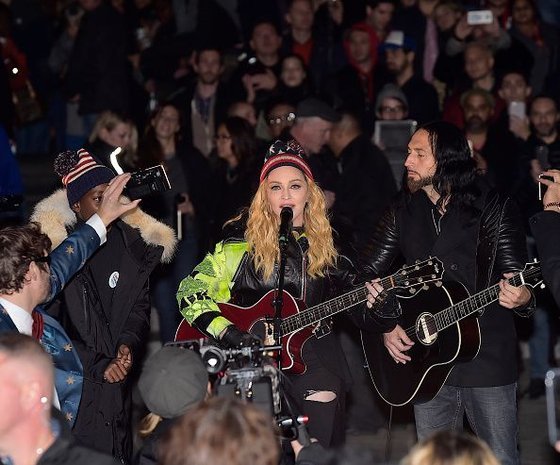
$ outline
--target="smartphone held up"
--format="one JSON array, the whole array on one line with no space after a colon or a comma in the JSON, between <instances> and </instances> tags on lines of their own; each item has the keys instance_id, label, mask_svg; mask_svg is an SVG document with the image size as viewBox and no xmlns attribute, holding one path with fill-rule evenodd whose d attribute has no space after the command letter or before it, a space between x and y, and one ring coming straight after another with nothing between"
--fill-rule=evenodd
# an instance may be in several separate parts
<instances>
[{"instance_id":1,"label":"smartphone held up","mask_svg":"<svg viewBox=\"0 0 560 465\"><path fill-rule=\"evenodd\" d=\"M555 182L553 177L548 175L540 174L538 177L539 180L538 185L538 200L542 201L547 188L548 187L539 181L541 180L546 180L551 182Z\"/></svg>"},{"instance_id":2,"label":"smartphone held up","mask_svg":"<svg viewBox=\"0 0 560 465\"><path fill-rule=\"evenodd\" d=\"M491 10L473 10L467 12L467 24L471 26L488 25L493 23L493 14Z\"/></svg>"}]
</instances>

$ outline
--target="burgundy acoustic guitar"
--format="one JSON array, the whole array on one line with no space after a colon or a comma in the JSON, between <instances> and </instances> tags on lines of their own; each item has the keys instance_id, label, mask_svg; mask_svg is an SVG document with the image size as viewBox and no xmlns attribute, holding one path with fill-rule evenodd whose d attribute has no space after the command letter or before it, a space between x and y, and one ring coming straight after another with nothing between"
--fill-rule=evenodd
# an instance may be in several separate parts
<instances>
[{"instance_id":1,"label":"burgundy acoustic guitar","mask_svg":"<svg viewBox=\"0 0 560 465\"><path fill-rule=\"evenodd\" d=\"M284 291L282 320L280 329L282 349L282 369L294 374L303 374L306 370L306 366L301 354L306 341L311 338L320 320L324 319L343 311L366 300L367 290L365 285L328 301L306 309L303 303L293 298L289 293ZM241 329L256 335L263 341L264 345L274 345L273 334L274 300L276 291L272 290L265 294L255 305L248 307L242 307L226 303L218 303L222 315ZM441 280L443 272L443 266L437 258L430 258L412 265L403 267L390 276L382 279L381 283L386 290L405 290L409 294L414 294L418 291L427 287L427 283ZM183 320L177 329L175 340L180 341L204 338L203 334Z\"/></svg>"}]
</instances>

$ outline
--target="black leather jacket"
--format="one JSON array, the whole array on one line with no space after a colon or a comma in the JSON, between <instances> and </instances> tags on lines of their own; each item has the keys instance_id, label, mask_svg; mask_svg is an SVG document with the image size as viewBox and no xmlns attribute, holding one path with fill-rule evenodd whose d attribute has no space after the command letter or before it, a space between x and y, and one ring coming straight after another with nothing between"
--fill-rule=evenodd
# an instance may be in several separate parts
<instances>
[{"instance_id":1,"label":"black leather jacket","mask_svg":"<svg viewBox=\"0 0 560 465\"><path fill-rule=\"evenodd\" d=\"M237 231L234 235L228 234L229 238L218 245L215 252L207 257L180 286L179 295L182 315L204 333L213 334L211 329L222 316L214 302L226 301L244 307L253 305L270 290L276 288L277 274L275 270L267 281L256 270L246 247L242 232ZM302 234L297 240L294 236L290 236L287 251L287 259L284 289L296 299L304 302L307 308L323 302L355 287L356 274L351 262L341 255L336 266L327 270L324 277L310 278L307 274L307 238ZM317 357L323 366L339 376L348 384L351 380L347 364L337 339L331 331L332 327L331 317L322 320L317 333L321 337L312 337L304 346L303 356ZM230 289L229 296L215 293L215 289L227 289L226 282Z\"/></svg>"},{"instance_id":2,"label":"black leather jacket","mask_svg":"<svg viewBox=\"0 0 560 465\"><path fill-rule=\"evenodd\" d=\"M492 191L484 190L474 205L479 210L478 215L473 215L472 221L478 221L473 230L477 230L475 268L471 283L464 283L478 292L500 281L504 273L523 269L527 254L524 229L520 214L511 200ZM479 318L482 341L480 352L474 360L457 366L448 380L449 384L465 386L495 386L513 383L517 379L516 362L516 346L517 342L512 311L493 303L487 308ZM414 227L412 212L420 196L426 195L421 191L412 196L409 202L402 198L394 202L381 219L370 247L370 254L365 265L366 274L382 276L400 259L404 258L407 263L412 263L417 259L425 257L409 256L402 251L411 249L407 241L418 241L422 231ZM373 318L373 324L383 332L391 331L398 323L398 319L382 318ZM464 238L451 239L447 247L447 254L460 256L461 248L465 247ZM527 315L534 306L534 299L525 307L516 309L517 313Z\"/></svg>"}]
</instances>

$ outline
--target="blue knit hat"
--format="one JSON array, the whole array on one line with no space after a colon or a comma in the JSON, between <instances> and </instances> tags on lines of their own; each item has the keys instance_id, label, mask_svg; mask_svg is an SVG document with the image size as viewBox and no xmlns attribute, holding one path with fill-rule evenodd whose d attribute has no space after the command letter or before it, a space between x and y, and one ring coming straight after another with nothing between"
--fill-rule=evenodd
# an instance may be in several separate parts
<instances>
[{"instance_id":1,"label":"blue knit hat","mask_svg":"<svg viewBox=\"0 0 560 465\"><path fill-rule=\"evenodd\" d=\"M66 189L67 193L68 201L71 206L77 202L91 189L99 185L107 183L116 176L108 167L98 164L86 150L81 149L77 151L66 151L58 154L54 162L54 170L62 178L62 182Z\"/></svg>"}]
</instances>

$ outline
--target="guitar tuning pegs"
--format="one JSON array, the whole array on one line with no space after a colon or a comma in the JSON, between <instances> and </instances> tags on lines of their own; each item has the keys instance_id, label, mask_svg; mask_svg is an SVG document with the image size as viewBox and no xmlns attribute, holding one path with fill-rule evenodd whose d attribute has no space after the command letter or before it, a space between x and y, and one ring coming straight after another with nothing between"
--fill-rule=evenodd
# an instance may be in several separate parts
<instances>
[{"instance_id":1,"label":"guitar tuning pegs","mask_svg":"<svg viewBox=\"0 0 560 465\"><path fill-rule=\"evenodd\" d=\"M541 283L539 287L542 289L544 289L546 287L545 283Z\"/></svg>"},{"instance_id":2,"label":"guitar tuning pegs","mask_svg":"<svg viewBox=\"0 0 560 465\"><path fill-rule=\"evenodd\" d=\"M422 288L422 290L426 291L427 290L429 289L429 286L425 284Z\"/></svg>"},{"instance_id":3,"label":"guitar tuning pegs","mask_svg":"<svg viewBox=\"0 0 560 465\"><path fill-rule=\"evenodd\" d=\"M416 293L416 289L414 288L410 288L409 290L410 294L414 294Z\"/></svg>"},{"instance_id":4,"label":"guitar tuning pegs","mask_svg":"<svg viewBox=\"0 0 560 465\"><path fill-rule=\"evenodd\" d=\"M418 282L421 282L419 283L423 282L423 278L421 277L419 277L418 280Z\"/></svg>"},{"instance_id":5,"label":"guitar tuning pegs","mask_svg":"<svg viewBox=\"0 0 560 465\"><path fill-rule=\"evenodd\" d=\"M441 282L443 281L436 281L435 284L437 287L441 287L443 283Z\"/></svg>"}]
</instances>

